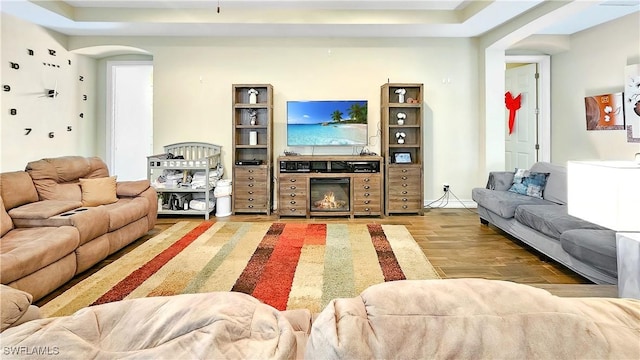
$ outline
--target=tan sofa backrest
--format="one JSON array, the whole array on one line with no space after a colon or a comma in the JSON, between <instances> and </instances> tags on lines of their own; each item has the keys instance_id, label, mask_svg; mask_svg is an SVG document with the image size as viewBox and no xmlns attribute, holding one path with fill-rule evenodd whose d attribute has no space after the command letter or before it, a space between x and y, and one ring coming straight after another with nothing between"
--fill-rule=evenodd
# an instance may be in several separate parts
<instances>
[{"instance_id":1,"label":"tan sofa backrest","mask_svg":"<svg viewBox=\"0 0 640 360\"><path fill-rule=\"evenodd\" d=\"M23 171L17 171L13 172L0 173L0 195L7 211L22 205L33 202L38 201L38 194L31 178L27 172Z\"/></svg>"},{"instance_id":2,"label":"tan sofa backrest","mask_svg":"<svg viewBox=\"0 0 640 360\"><path fill-rule=\"evenodd\" d=\"M80 178L96 178L109 176L108 170L106 165L100 158L96 157L66 156L65 157L49 158L31 162L27 164L26 170L32 178L40 200L72 200L81 201L82 196L79 181Z\"/></svg>"}]
</instances>

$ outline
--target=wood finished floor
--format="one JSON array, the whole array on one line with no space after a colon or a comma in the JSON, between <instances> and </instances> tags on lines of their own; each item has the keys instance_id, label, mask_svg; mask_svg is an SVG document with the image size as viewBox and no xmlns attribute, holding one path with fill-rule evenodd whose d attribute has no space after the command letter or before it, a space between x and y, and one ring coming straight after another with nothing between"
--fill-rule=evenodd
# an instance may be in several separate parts
<instances>
[{"instance_id":1,"label":"wood finished floor","mask_svg":"<svg viewBox=\"0 0 640 360\"><path fill-rule=\"evenodd\" d=\"M465 209L432 209L425 212L424 216L410 215L397 215L386 217L370 217L350 219L346 217L324 217L311 219L260 215L236 215L220 218L213 217L209 220L216 222L241 221L254 222L260 221L278 222L314 222L318 223L335 222L397 224L405 225L442 278L481 278L497 280L504 280L539 286L563 296L615 296L615 286L577 285L591 283L568 269L542 256L534 250L491 225L481 225L476 211ZM144 236L78 276L62 287L35 303L40 306L54 298L72 286L130 251L178 221L202 221L203 217L160 217L154 229Z\"/></svg>"}]
</instances>

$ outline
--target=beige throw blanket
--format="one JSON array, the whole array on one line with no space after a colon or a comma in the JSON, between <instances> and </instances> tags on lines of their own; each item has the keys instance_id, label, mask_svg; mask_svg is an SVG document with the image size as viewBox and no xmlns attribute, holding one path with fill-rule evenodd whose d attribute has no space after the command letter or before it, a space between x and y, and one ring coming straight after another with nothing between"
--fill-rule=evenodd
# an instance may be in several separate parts
<instances>
[{"instance_id":1,"label":"beige throw blanket","mask_svg":"<svg viewBox=\"0 0 640 360\"><path fill-rule=\"evenodd\" d=\"M640 301L624 299L584 298L560 298L540 289L508 282L476 279L454 280L400 281L371 286L358 297L333 300L315 320L306 350L306 358L311 359L534 359L640 359Z\"/></svg>"}]
</instances>

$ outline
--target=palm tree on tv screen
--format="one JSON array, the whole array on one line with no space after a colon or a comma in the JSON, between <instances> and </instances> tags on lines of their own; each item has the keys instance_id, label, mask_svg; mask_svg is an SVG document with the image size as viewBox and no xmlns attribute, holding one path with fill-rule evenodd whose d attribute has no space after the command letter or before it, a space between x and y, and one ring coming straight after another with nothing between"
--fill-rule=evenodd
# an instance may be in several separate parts
<instances>
[{"instance_id":1,"label":"palm tree on tv screen","mask_svg":"<svg viewBox=\"0 0 640 360\"><path fill-rule=\"evenodd\" d=\"M341 111L337 110L335 110L331 115L331 117L334 122L340 122L342 119L343 114Z\"/></svg>"},{"instance_id":2,"label":"palm tree on tv screen","mask_svg":"<svg viewBox=\"0 0 640 360\"><path fill-rule=\"evenodd\" d=\"M361 104L355 103L350 106L349 111L349 115L352 120L356 123L362 123L366 122L367 116L367 108Z\"/></svg>"}]
</instances>

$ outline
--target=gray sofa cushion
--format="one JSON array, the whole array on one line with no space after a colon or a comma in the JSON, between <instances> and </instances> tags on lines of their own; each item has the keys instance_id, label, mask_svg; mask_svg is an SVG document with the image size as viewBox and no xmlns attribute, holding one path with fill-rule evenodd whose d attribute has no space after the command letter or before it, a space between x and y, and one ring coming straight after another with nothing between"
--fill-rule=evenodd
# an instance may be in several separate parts
<instances>
[{"instance_id":1,"label":"gray sofa cushion","mask_svg":"<svg viewBox=\"0 0 640 360\"><path fill-rule=\"evenodd\" d=\"M515 219L522 224L534 229L550 237L559 239L561 234L568 230L577 229L592 229L601 230L605 228L567 214L567 205L561 205L555 204L553 205L522 205L517 208L515 212Z\"/></svg>"},{"instance_id":2,"label":"gray sofa cushion","mask_svg":"<svg viewBox=\"0 0 640 360\"><path fill-rule=\"evenodd\" d=\"M567 204L567 174L566 167L545 162L538 162L533 164L530 170L532 172L549 173L544 191L543 192L543 198L558 204Z\"/></svg>"},{"instance_id":3,"label":"gray sofa cushion","mask_svg":"<svg viewBox=\"0 0 640 360\"><path fill-rule=\"evenodd\" d=\"M554 203L543 199L536 198L507 191L499 191L482 188L474 188L472 191L472 199L477 202L479 207L481 206L495 213L504 218L510 218L514 217L515 211L518 206L530 204L531 205L550 205Z\"/></svg>"},{"instance_id":4,"label":"gray sofa cushion","mask_svg":"<svg viewBox=\"0 0 640 360\"><path fill-rule=\"evenodd\" d=\"M566 231L560 236L560 241L563 249L568 253L575 258L591 265L613 276L617 276L617 265L616 242L615 232L612 230L575 229Z\"/></svg>"}]
</instances>

